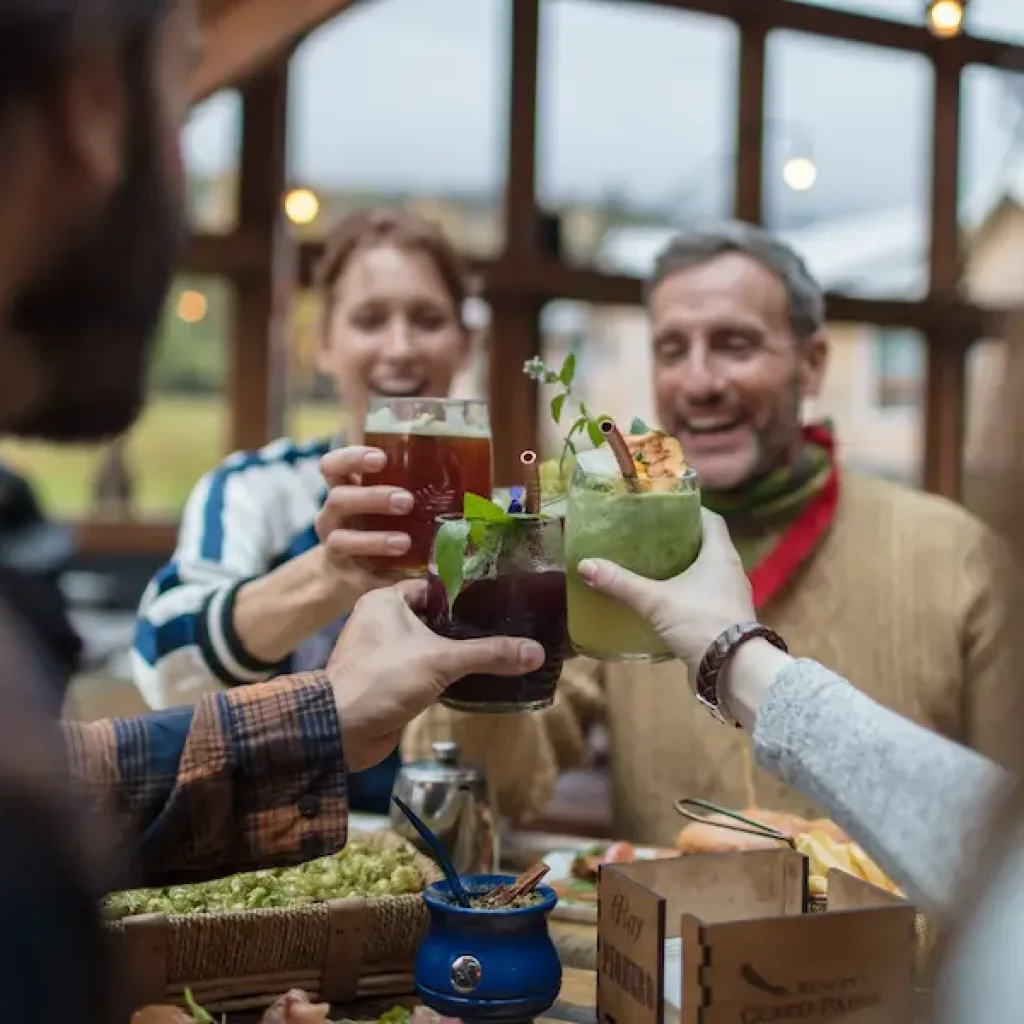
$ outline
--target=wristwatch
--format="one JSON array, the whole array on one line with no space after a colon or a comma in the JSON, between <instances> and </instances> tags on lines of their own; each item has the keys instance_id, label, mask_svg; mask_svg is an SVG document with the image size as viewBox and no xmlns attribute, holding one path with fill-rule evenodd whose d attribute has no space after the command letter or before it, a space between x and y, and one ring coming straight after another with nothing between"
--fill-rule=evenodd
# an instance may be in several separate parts
<instances>
[{"instance_id":1,"label":"wristwatch","mask_svg":"<svg viewBox=\"0 0 1024 1024\"><path fill-rule=\"evenodd\" d=\"M697 699L719 722L740 728L740 724L728 710L720 698L718 683L722 671L741 646L751 640L764 639L784 653L788 653L788 647L781 637L772 630L756 622L751 621L736 624L723 631L707 650L700 664L694 684Z\"/></svg>"}]
</instances>

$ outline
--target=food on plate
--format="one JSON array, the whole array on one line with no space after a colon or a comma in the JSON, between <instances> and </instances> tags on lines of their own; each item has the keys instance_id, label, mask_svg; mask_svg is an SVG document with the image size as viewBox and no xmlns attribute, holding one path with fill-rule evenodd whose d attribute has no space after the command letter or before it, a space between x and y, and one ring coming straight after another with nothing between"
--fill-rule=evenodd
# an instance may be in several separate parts
<instances>
[{"instance_id":1,"label":"food on plate","mask_svg":"<svg viewBox=\"0 0 1024 1024\"><path fill-rule=\"evenodd\" d=\"M809 820L787 813L754 808L737 812L743 817L764 825L793 840L796 850L809 858L809 892L814 897L825 897L827 873L830 869L837 869L897 895L902 895L901 891L851 838L834 823L826 819ZM778 840L715 825L741 824L728 815L714 814L699 823L691 823L682 829L676 839L676 848L681 854L739 852L777 848Z\"/></svg>"},{"instance_id":2,"label":"food on plate","mask_svg":"<svg viewBox=\"0 0 1024 1024\"><path fill-rule=\"evenodd\" d=\"M597 902L597 882L599 870L602 864L627 863L640 859L657 859L677 856L675 851L643 848L639 850L628 842L619 841L606 845L593 846L578 853L572 863L569 880L551 882L560 899L575 902Z\"/></svg>"},{"instance_id":3,"label":"food on plate","mask_svg":"<svg viewBox=\"0 0 1024 1024\"><path fill-rule=\"evenodd\" d=\"M840 842L827 832L814 828L793 838L797 849L810 860L809 874L809 891L811 896L822 898L827 895L827 872L832 869L838 869L895 895L902 896L902 892L858 845L851 840Z\"/></svg>"},{"instance_id":4,"label":"food on plate","mask_svg":"<svg viewBox=\"0 0 1024 1024\"><path fill-rule=\"evenodd\" d=\"M413 847L403 844L387 849L366 840L353 839L339 853L294 867L254 871L208 882L178 885L157 889L141 889L112 894L107 901L108 914L116 918L152 913L183 914L237 911L268 908L294 908L338 898L396 896L423 891L424 879L415 862Z\"/></svg>"},{"instance_id":5,"label":"food on plate","mask_svg":"<svg viewBox=\"0 0 1024 1024\"><path fill-rule=\"evenodd\" d=\"M330 1008L327 1003L314 1003L307 993L299 989L293 989L277 999L264 1012L261 1024L333 1024L329 1014ZM190 991L186 989L184 995L187 1011L175 1006L156 1005L147 1007L132 1015L131 1024L222 1024L224 1017L218 1020L195 1001ZM397 1005L376 1019L376 1024L439 1024L441 1018L426 1019L418 1012ZM336 1024L356 1024L340 1021Z\"/></svg>"}]
</instances>

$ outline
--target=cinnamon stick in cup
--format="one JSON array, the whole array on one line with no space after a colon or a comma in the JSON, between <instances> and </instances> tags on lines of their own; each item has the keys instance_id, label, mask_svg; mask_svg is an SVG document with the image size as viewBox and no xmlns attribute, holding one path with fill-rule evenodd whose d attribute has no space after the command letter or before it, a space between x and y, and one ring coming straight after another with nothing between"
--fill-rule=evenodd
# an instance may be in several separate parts
<instances>
[{"instance_id":1,"label":"cinnamon stick in cup","mask_svg":"<svg viewBox=\"0 0 1024 1024\"><path fill-rule=\"evenodd\" d=\"M616 459L620 471L627 482L636 482L638 474L632 456L621 433L613 420L609 418L601 421L599 427Z\"/></svg>"},{"instance_id":2,"label":"cinnamon stick in cup","mask_svg":"<svg viewBox=\"0 0 1024 1024\"><path fill-rule=\"evenodd\" d=\"M520 463L523 468L525 479L524 512L530 515L536 515L540 513L541 497L541 489L538 460L535 452L531 450L524 450L520 456Z\"/></svg>"}]
</instances>

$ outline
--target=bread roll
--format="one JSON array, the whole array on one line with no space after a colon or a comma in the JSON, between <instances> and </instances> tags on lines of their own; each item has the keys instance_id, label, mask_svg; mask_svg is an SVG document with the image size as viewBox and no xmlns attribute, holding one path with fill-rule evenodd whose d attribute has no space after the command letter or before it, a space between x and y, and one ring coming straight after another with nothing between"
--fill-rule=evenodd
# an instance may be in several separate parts
<instances>
[{"instance_id":1,"label":"bread roll","mask_svg":"<svg viewBox=\"0 0 1024 1024\"><path fill-rule=\"evenodd\" d=\"M681 853L724 853L778 848L778 841L767 837L714 826L715 821L737 825L742 824L723 814L708 815L706 822L689 824L681 830L676 839L676 848ZM826 833L837 842L849 842L849 838L833 823L824 819L813 822L789 813L756 808L743 810L737 813L749 819L760 823L789 837L800 835L814 828Z\"/></svg>"}]
</instances>

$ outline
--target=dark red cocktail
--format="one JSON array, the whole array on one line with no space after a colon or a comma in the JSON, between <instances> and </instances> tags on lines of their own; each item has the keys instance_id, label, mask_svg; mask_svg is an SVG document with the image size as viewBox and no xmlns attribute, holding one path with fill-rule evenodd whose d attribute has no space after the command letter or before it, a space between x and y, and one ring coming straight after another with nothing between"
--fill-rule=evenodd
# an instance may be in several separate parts
<instances>
[{"instance_id":1,"label":"dark red cocktail","mask_svg":"<svg viewBox=\"0 0 1024 1024\"><path fill-rule=\"evenodd\" d=\"M539 670L516 677L471 675L454 682L440 699L443 704L460 710L493 713L539 710L551 705L564 660L571 655L566 628L566 578L561 556L562 520L534 517L517 519L513 524L479 524L477 543L470 542L462 586L449 615L445 586L433 572L429 577L428 601L421 617L432 630L451 639L468 639L500 635L527 637L542 644L547 657Z\"/></svg>"},{"instance_id":2,"label":"dark red cocktail","mask_svg":"<svg viewBox=\"0 0 1024 1024\"><path fill-rule=\"evenodd\" d=\"M427 571L437 516L461 513L466 492L490 496L492 489L492 443L486 403L474 400L415 399L373 399L369 408L364 434L364 444L383 450L388 460L384 471L367 479L367 483L399 486L413 494L415 507L408 516L364 516L363 523L365 530L408 533L412 543L405 555L375 560L381 569L416 575Z\"/></svg>"}]
</instances>

